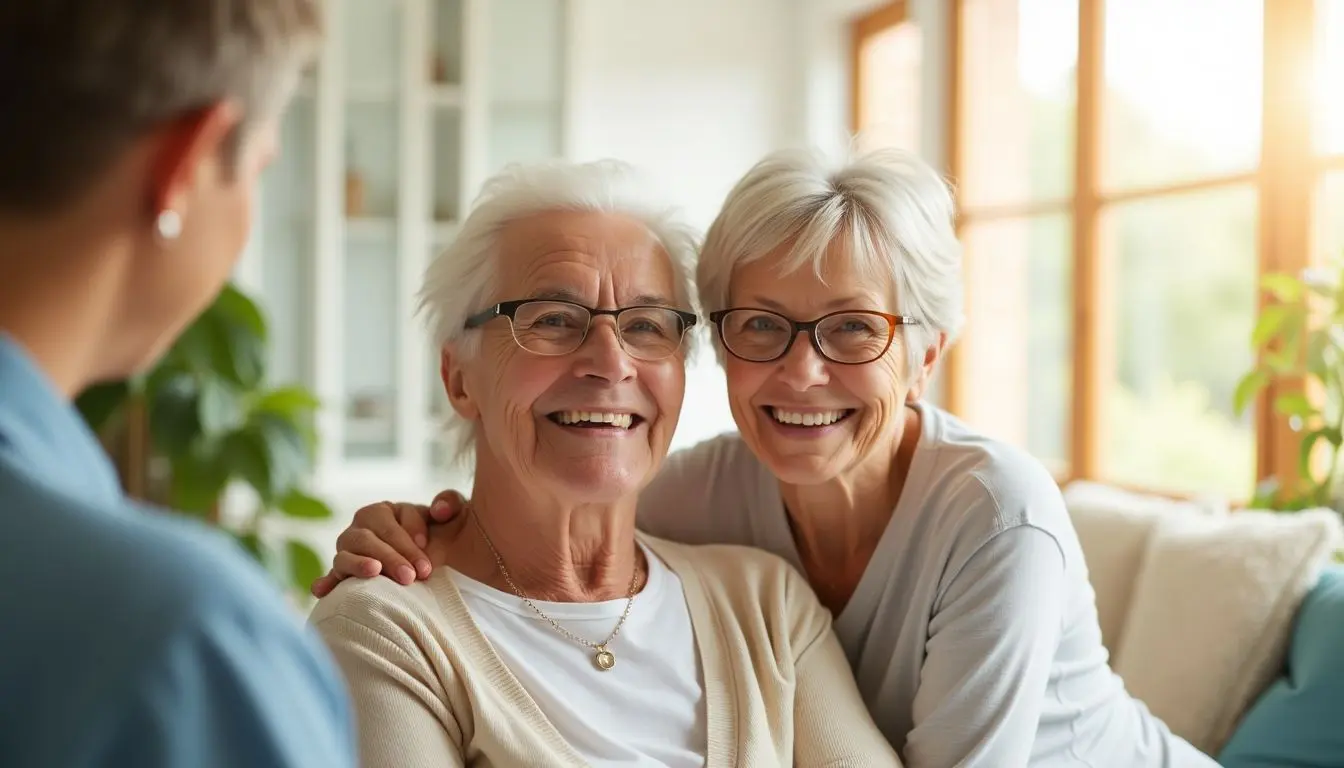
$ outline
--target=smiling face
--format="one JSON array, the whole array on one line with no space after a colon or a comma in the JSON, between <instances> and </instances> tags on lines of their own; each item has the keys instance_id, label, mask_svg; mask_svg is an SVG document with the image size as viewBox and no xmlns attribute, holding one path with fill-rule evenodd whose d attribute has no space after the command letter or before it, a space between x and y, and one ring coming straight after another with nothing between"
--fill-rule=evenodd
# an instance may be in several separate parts
<instances>
[{"instance_id":1,"label":"smiling face","mask_svg":"<svg viewBox=\"0 0 1344 768\"><path fill-rule=\"evenodd\" d=\"M665 359L651 361L635 358L622 347L613 316L597 316L579 349L567 354L540 355L521 348L514 335L532 345L569 323L564 313L548 312L535 316L519 314L513 326L503 317L488 321L478 330L480 350L465 359L450 346L443 355L442 372L451 402L460 416L476 424L478 480L484 472L492 481L521 483L530 489L574 503L607 503L636 495L654 475L664 459L678 419L685 387L684 344ZM676 283L671 262L644 225L628 217L603 213L563 211L538 214L510 223L500 235L495 299L505 301L539 298L562 299L599 310L651 304L675 307ZM621 319L631 334L652 332L646 316Z\"/></svg>"},{"instance_id":2,"label":"smiling face","mask_svg":"<svg viewBox=\"0 0 1344 768\"><path fill-rule=\"evenodd\" d=\"M916 338L899 325L889 347L877 360L861 365L838 364L819 355L808 337L799 335L783 357L772 362L749 362L726 354L725 366L730 406L742 436L756 454L782 482L799 486L823 483L871 460L890 461L904 430L906 401L918 398L936 358L936 350L925 359L925 365L908 376L906 338ZM839 310L867 310L899 315L889 282L876 281L854 269L843 247L836 244L828 251L820 281L810 266L781 275L780 265L791 244L787 244L771 254L737 268L732 274L728 306L765 308L796 321L808 321Z\"/></svg>"}]
</instances>

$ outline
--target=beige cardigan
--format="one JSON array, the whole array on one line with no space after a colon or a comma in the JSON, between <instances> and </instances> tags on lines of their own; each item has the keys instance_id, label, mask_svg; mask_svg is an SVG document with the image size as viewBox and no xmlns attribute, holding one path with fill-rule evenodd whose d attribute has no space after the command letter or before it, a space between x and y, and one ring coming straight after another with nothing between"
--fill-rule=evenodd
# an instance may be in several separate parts
<instances>
[{"instance_id":1,"label":"beige cardigan","mask_svg":"<svg viewBox=\"0 0 1344 768\"><path fill-rule=\"evenodd\" d=\"M899 766L899 758L874 724L859 695L849 665L830 626L830 617L799 573L778 557L758 550L726 545L688 546L644 536L642 540L681 578L702 662L708 718L708 768L747 766ZM349 684L358 720L361 763L365 768L573 766L585 765L500 659L474 621L445 568L426 580L404 588L388 579L347 580L317 605L310 619L333 652Z\"/></svg>"}]
</instances>

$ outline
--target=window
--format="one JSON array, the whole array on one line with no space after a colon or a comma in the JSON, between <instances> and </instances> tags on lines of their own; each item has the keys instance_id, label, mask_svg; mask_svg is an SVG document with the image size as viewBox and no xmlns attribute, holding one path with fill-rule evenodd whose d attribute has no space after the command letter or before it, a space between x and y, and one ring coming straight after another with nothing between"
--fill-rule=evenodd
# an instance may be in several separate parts
<instances>
[{"instance_id":1,"label":"window","mask_svg":"<svg viewBox=\"0 0 1344 768\"><path fill-rule=\"evenodd\" d=\"M920 64L922 58L921 39L918 29L907 15L905 1L884 4L855 22L853 26L852 122L865 147L889 146L918 151L920 139L922 72Z\"/></svg>"},{"instance_id":2,"label":"window","mask_svg":"<svg viewBox=\"0 0 1344 768\"><path fill-rule=\"evenodd\" d=\"M1249 338L1262 297L1257 282L1268 271L1298 271L1329 256L1344 257L1344 60L1344 0L952 0L951 170L959 191L960 227L967 259L967 332L949 360L948 407L991 434L1025 447L1053 468L1061 479L1089 478L1152 490L1248 497L1258 478L1293 471L1297 438L1283 419L1262 406L1276 394L1266 392L1256 413L1238 418L1232 408L1234 385L1254 361Z\"/></svg>"}]
</instances>

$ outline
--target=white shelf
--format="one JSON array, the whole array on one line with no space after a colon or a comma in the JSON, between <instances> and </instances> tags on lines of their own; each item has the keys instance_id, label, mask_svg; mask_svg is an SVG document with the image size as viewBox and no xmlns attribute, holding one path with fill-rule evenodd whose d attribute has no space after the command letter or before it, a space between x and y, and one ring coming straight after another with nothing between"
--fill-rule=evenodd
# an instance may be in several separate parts
<instances>
[{"instance_id":1,"label":"white shelf","mask_svg":"<svg viewBox=\"0 0 1344 768\"><path fill-rule=\"evenodd\" d=\"M441 109L460 109L463 104L463 94L461 86L438 84L431 86L427 89L426 101L434 107Z\"/></svg>"},{"instance_id":2,"label":"white shelf","mask_svg":"<svg viewBox=\"0 0 1344 768\"><path fill-rule=\"evenodd\" d=\"M299 83L294 107L286 113L282 156L264 180L257 224L247 250L248 289L257 295L273 325L272 373L311 388L324 405L319 415L319 465L312 479L314 492L332 499L368 501L364 496L443 487L442 411L447 409L437 382L438 361L414 305L428 260L451 242L469 205L497 164L556 156L565 113L563 71L569 0L343 0L333 5L319 63ZM346 217L345 188L350 166L362 176L365 215ZM351 404L376 392L378 408Z\"/></svg>"},{"instance_id":3,"label":"white shelf","mask_svg":"<svg viewBox=\"0 0 1344 768\"><path fill-rule=\"evenodd\" d=\"M389 217L356 217L344 219L345 234L349 238L361 240L385 240L395 237L397 233L397 219Z\"/></svg>"}]
</instances>

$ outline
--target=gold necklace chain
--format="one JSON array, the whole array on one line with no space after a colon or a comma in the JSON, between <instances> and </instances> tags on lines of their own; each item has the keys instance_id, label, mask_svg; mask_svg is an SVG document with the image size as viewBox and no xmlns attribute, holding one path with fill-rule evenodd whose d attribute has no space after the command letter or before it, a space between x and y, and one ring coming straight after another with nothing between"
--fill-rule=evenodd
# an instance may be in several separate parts
<instances>
[{"instance_id":1,"label":"gold necklace chain","mask_svg":"<svg viewBox=\"0 0 1344 768\"><path fill-rule=\"evenodd\" d=\"M513 592L541 618L548 622L555 630L571 640L594 650L593 660L596 667L604 671L610 670L615 665L615 656L607 647L618 635L631 611L639 582L639 570L637 558L627 596L627 603L623 613L609 636L602 643L595 643L575 635L543 612L514 582L505 565L502 557L485 530L473 508L470 513L477 529L490 550L503 577Z\"/></svg>"}]
</instances>

